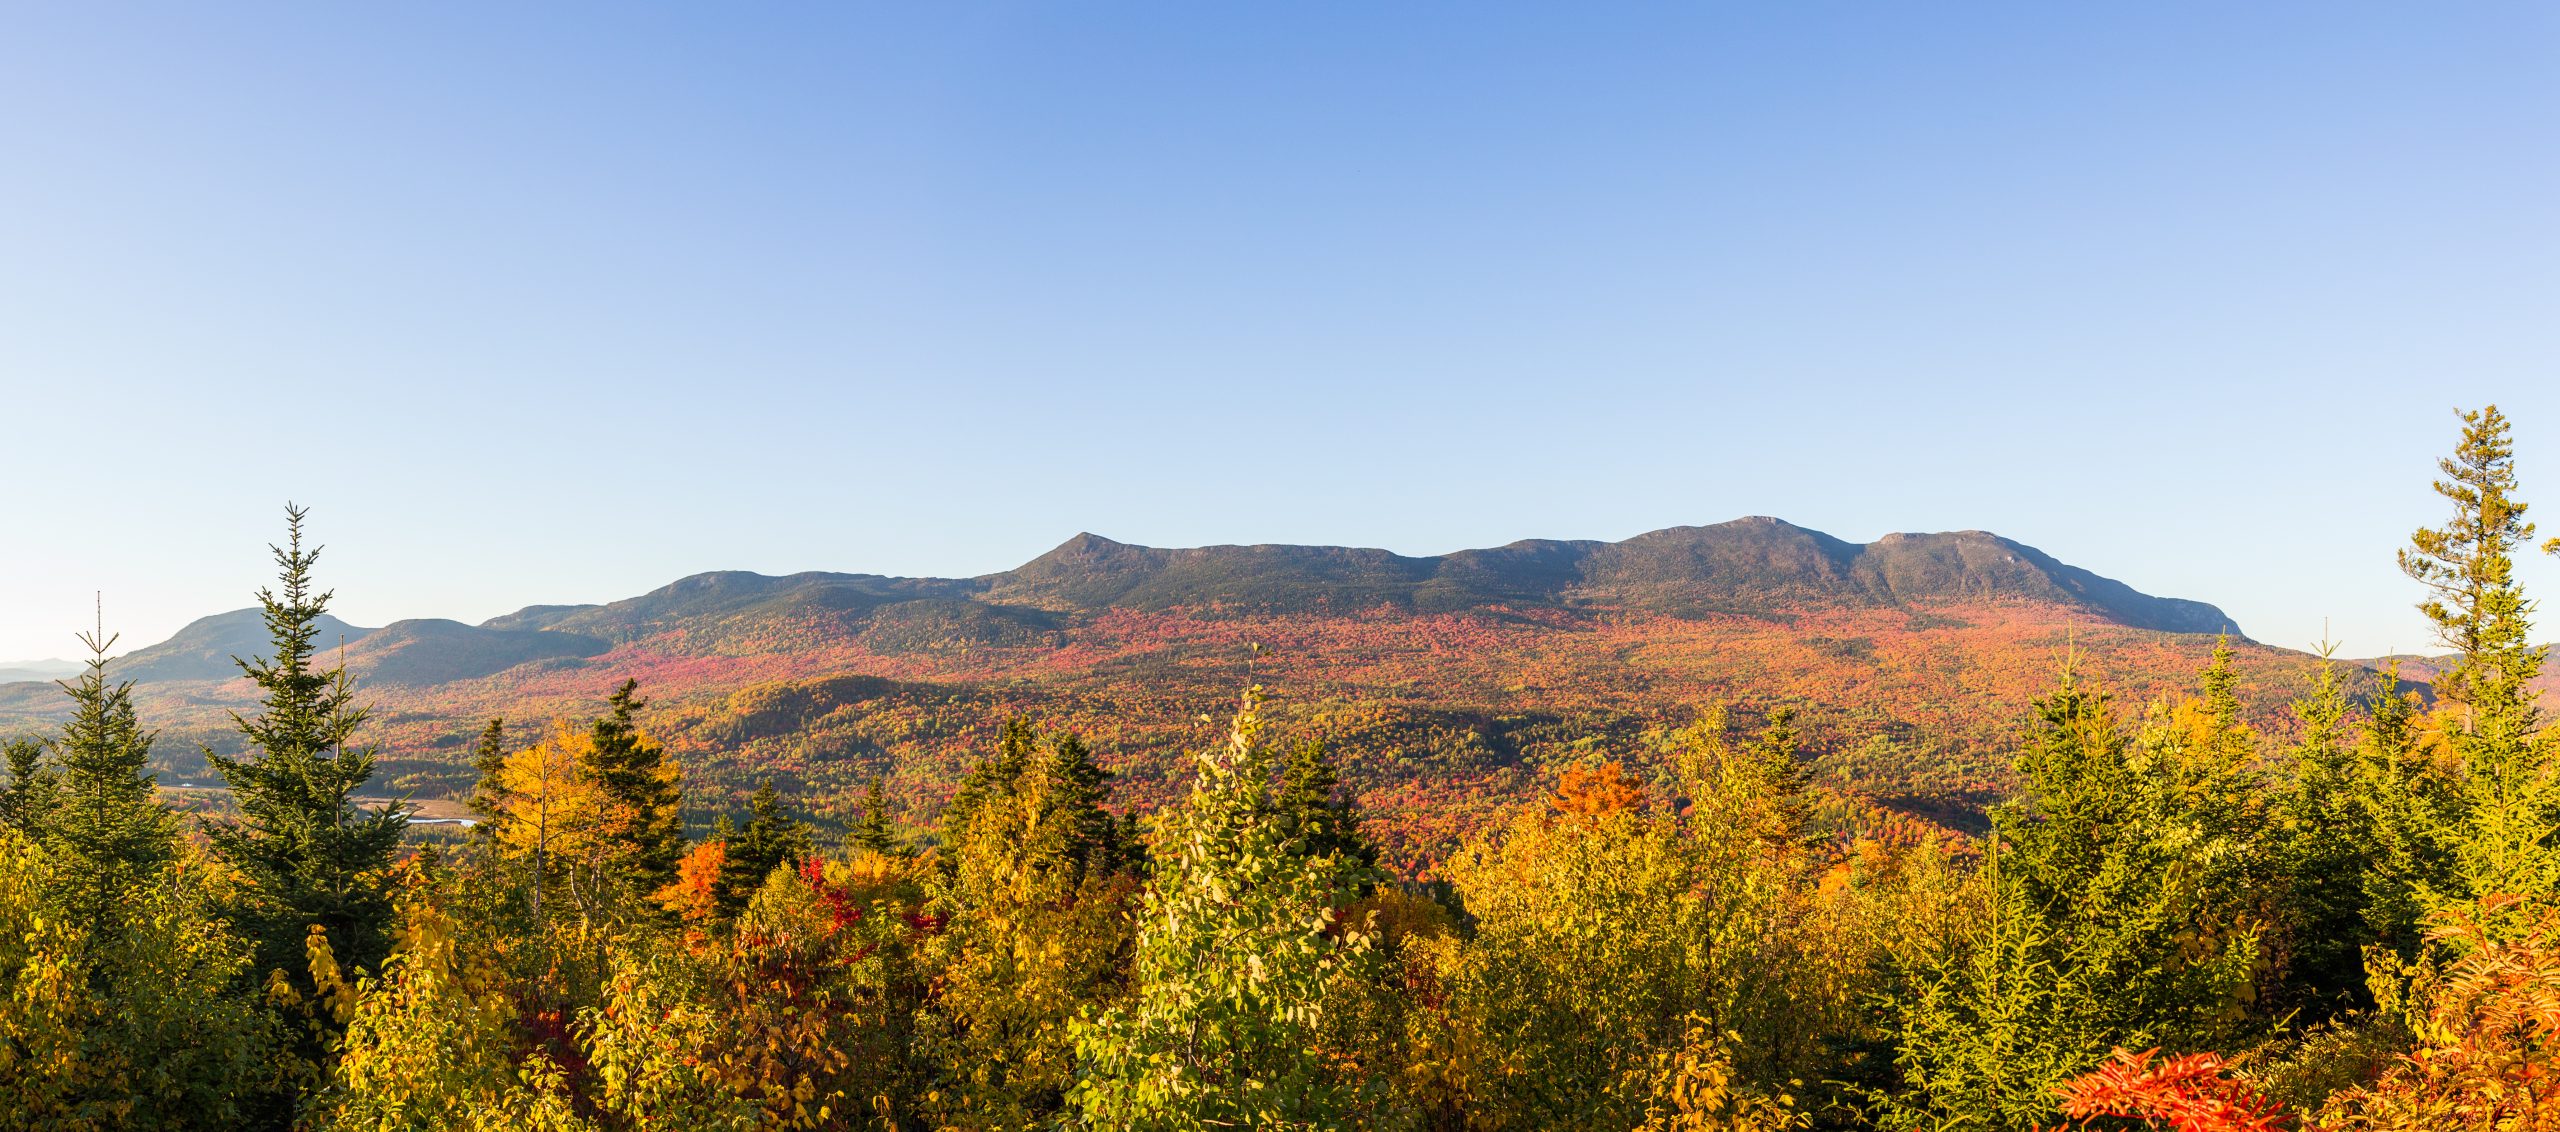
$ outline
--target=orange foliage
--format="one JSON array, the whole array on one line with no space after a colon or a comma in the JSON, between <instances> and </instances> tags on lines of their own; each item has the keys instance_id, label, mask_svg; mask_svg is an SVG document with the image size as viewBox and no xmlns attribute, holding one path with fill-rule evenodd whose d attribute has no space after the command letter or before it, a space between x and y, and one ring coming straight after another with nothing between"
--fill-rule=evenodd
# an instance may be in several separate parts
<instances>
[{"instance_id":1,"label":"orange foliage","mask_svg":"<svg viewBox=\"0 0 2560 1132\"><path fill-rule=\"evenodd\" d=\"M2106 1064L2059 1087L2065 1114L2083 1129L2113 1127L2110 1118L2141 1119L2145 1127L2171 1129L2175 1132L2282 1132L2290 1121L2282 1106L2264 1097L2246 1083L2224 1076L2225 1063L2215 1054L2193 1054L2156 1061L2157 1049L2136 1054L2118 1048Z\"/></svg>"},{"instance_id":2,"label":"orange foliage","mask_svg":"<svg viewBox=\"0 0 2560 1132\"><path fill-rule=\"evenodd\" d=\"M1563 771L1551 803L1557 812L1571 819L1593 821L1640 806L1645 798L1644 785L1618 762L1610 761L1595 767L1572 767Z\"/></svg>"},{"instance_id":3,"label":"orange foliage","mask_svg":"<svg viewBox=\"0 0 2560 1132\"><path fill-rule=\"evenodd\" d=\"M676 913L689 928L696 928L708 922L716 913L716 891L726 859L726 841L712 840L696 844L678 863L678 880L653 893L652 899L666 910Z\"/></svg>"},{"instance_id":4,"label":"orange foliage","mask_svg":"<svg viewBox=\"0 0 2560 1132\"><path fill-rule=\"evenodd\" d=\"M2560 1128L2560 911L2546 914L2519 938L2501 941L2472 918L2454 919L2438 927L2430 937L2461 955L2439 972L2417 969L2410 1004L2419 1046L2373 1084L2333 1099L2323 1114L2325 1128L2348 1130L2435 1127L2494 1128L2506 1132L2548 1132ZM2493 898L2483 910L2493 916L2515 901Z\"/></svg>"}]
</instances>

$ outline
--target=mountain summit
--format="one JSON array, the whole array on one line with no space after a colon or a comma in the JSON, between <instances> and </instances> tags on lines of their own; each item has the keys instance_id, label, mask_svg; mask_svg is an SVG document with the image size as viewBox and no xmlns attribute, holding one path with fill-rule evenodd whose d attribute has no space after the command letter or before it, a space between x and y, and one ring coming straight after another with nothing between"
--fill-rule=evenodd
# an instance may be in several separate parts
<instances>
[{"instance_id":1,"label":"mountain summit","mask_svg":"<svg viewBox=\"0 0 2560 1132\"><path fill-rule=\"evenodd\" d=\"M1806 608L1909 607L2006 600L2072 606L2128 627L2183 633L2234 633L2239 629L2218 608L2200 602L2154 597L1986 531L1892 535L1862 546L1767 516L1712 525L1668 528L1617 542L1532 540L1432 557L1409 557L1382 550L1316 546L1263 545L1161 550L1081 534L1014 571L985 577L981 600L1080 613L1105 608L1163 609L1237 606L1280 611L1351 611L1384 605L1424 612L1494 605L1628 608L1680 616L1731 614L1753 616Z\"/></svg>"}]
</instances>

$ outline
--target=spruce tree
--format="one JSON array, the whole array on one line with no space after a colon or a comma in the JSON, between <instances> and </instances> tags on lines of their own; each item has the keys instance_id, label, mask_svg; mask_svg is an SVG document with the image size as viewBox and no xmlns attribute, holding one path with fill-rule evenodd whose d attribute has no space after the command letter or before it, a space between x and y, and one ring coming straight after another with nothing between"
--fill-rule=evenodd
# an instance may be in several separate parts
<instances>
[{"instance_id":1,"label":"spruce tree","mask_svg":"<svg viewBox=\"0 0 2560 1132\"><path fill-rule=\"evenodd\" d=\"M734 830L726 839L726 850L718 889L722 910L732 915L743 909L773 871L807 854L808 844L805 827L782 812L779 797L771 781L765 779L750 798L748 822L743 829Z\"/></svg>"},{"instance_id":2,"label":"spruce tree","mask_svg":"<svg viewBox=\"0 0 2560 1132\"><path fill-rule=\"evenodd\" d=\"M1038 735L1027 719L1012 716L1000 728L994 755L972 767L946 805L940 818L941 839L948 845L955 834L966 827L977 810L992 798L1010 791L1018 780L1030 767L1038 748Z\"/></svg>"},{"instance_id":3,"label":"spruce tree","mask_svg":"<svg viewBox=\"0 0 2560 1132\"><path fill-rule=\"evenodd\" d=\"M2454 505L2454 515L2444 527L2418 529L2399 556L2400 568L2429 591L2418 607L2434 626L2438 641L2455 653L2453 666L2436 681L2439 694L2462 708L2465 756L2479 761L2476 770L2506 776L2522 768L2507 765L2522 756L2539 719L2530 682L2539 672L2548 651L2528 641L2530 607L2514 577L2513 551L2536 533L2519 499L2509 421L2494 404L2479 411L2462 414L2463 429L2454 456L2438 461L2444 477L2433 484L2436 493Z\"/></svg>"},{"instance_id":4,"label":"spruce tree","mask_svg":"<svg viewBox=\"0 0 2560 1132\"><path fill-rule=\"evenodd\" d=\"M2433 623L2439 642L2454 651L2453 663L2437 681L2438 691L2459 712L2448 737L2461 764L2464 819L2452 846L2459 891L2430 893L2427 902L2436 907L2494 897L2522 897L2493 918L2511 928L2560 894L2560 786L2544 765L2534 681L2549 651L2529 641L2529 604L2514 576L2513 554L2535 534L2518 491L2509 421L2493 405L2463 415L2461 436L2453 456L2438 462L2444 476L2433 487L2455 510L2443 527L2418 529L2399 559L2404 571L2428 589L2419 609Z\"/></svg>"},{"instance_id":5,"label":"spruce tree","mask_svg":"<svg viewBox=\"0 0 2560 1132\"><path fill-rule=\"evenodd\" d=\"M1798 845L1809 846L1820 840L1812 809L1809 776L1801 756L1801 738L1796 725L1797 709L1783 705L1771 709L1762 733L1749 745L1748 753L1760 775L1774 793L1777 815L1784 826L1784 836Z\"/></svg>"},{"instance_id":6,"label":"spruce tree","mask_svg":"<svg viewBox=\"0 0 2560 1132\"><path fill-rule=\"evenodd\" d=\"M591 744L581 755L583 771L592 778L602 793L632 816L621 834L623 857L629 879L640 893L651 893L675 881L677 863L683 854L681 775L664 747L638 729L634 716L647 704L636 696L637 681L627 679L608 699L610 711L591 725Z\"/></svg>"},{"instance_id":7,"label":"spruce tree","mask_svg":"<svg viewBox=\"0 0 2560 1132\"><path fill-rule=\"evenodd\" d=\"M273 653L262 659L234 659L259 690L261 709L255 717L232 716L248 747L240 759L206 751L207 759L231 786L239 820L207 827L212 846L247 882L233 917L258 944L259 970L303 971L306 935L319 928L340 962L375 970L388 948L392 908L386 876L407 821L399 806L360 808L354 797L373 776L374 750L348 744L366 717L342 668L319 668L314 661L319 622L333 594L313 589L312 570L320 548L303 548L305 509L287 504L288 543L273 549L281 590L262 589L258 594Z\"/></svg>"},{"instance_id":8,"label":"spruce tree","mask_svg":"<svg viewBox=\"0 0 2560 1132\"><path fill-rule=\"evenodd\" d=\"M2292 953L2285 990L2291 1002L2308 1011L2307 1021L2316 1021L2365 1001L2363 950L2380 939L2365 906L2375 847L2372 814L2359 802L2356 750L2345 681L2326 643L2309 692L2290 706L2299 728L2280 804L2287 835L2282 845L2285 928Z\"/></svg>"},{"instance_id":9,"label":"spruce tree","mask_svg":"<svg viewBox=\"0 0 2560 1132\"><path fill-rule=\"evenodd\" d=\"M2386 666L2356 739L2351 794L2355 826L2364 833L2367 858L2361 901L2367 936L2405 960L2414 957L2422 940L2430 895L2458 891L2453 847L2462 832L2464 799L2460 782L2438 767L2421 747L2415 694L2405 689L2396 660Z\"/></svg>"},{"instance_id":10,"label":"spruce tree","mask_svg":"<svg viewBox=\"0 0 2560 1132\"><path fill-rule=\"evenodd\" d=\"M1113 775L1098 764L1089 748L1074 734L1061 734L1052 739L1038 765L1045 779L1051 805L1061 814L1068 836L1065 851L1083 872L1099 874L1120 870L1124 862L1119 824L1105 808Z\"/></svg>"},{"instance_id":11,"label":"spruce tree","mask_svg":"<svg viewBox=\"0 0 2560 1132\"><path fill-rule=\"evenodd\" d=\"M867 785L862 806L862 814L848 836L848 843L857 850L887 856L904 856L907 852L889 821L882 777L874 776Z\"/></svg>"},{"instance_id":12,"label":"spruce tree","mask_svg":"<svg viewBox=\"0 0 2560 1132\"><path fill-rule=\"evenodd\" d=\"M1120 827L1104 809L1110 778L1083 743L1071 735L1042 736L1018 718L1004 725L992 756L972 772L968 786L943 816L930 908L949 919L931 947L943 982L942 1009L920 1042L936 1061L951 1127L1037 1127L1055 1113L1074 1074L1066 1026L1079 1012L1117 995L1126 972L1129 914L1137 882L1121 868Z\"/></svg>"},{"instance_id":13,"label":"spruce tree","mask_svg":"<svg viewBox=\"0 0 2560 1132\"><path fill-rule=\"evenodd\" d=\"M1291 747L1282 770L1276 802L1283 830L1301 852L1311 856L1337 855L1366 869L1375 866L1377 852L1361 835L1355 801L1340 795L1338 775L1323 741L1310 739Z\"/></svg>"},{"instance_id":14,"label":"spruce tree","mask_svg":"<svg viewBox=\"0 0 2560 1132\"><path fill-rule=\"evenodd\" d=\"M73 711L55 744L56 790L40 840L76 861L95 896L110 897L122 886L154 873L177 854L175 819L157 801L148 763L153 736L141 728L131 697L131 682L109 682L107 652L115 639L94 633L80 637L91 653L84 673L75 681L59 682L73 702Z\"/></svg>"},{"instance_id":15,"label":"spruce tree","mask_svg":"<svg viewBox=\"0 0 2560 1132\"><path fill-rule=\"evenodd\" d=\"M32 837L40 829L50 809L57 783L53 771L44 764L44 744L32 738L11 739L0 750L0 758L5 760L6 782L0 784L0 829L11 829Z\"/></svg>"},{"instance_id":16,"label":"spruce tree","mask_svg":"<svg viewBox=\"0 0 2560 1132\"><path fill-rule=\"evenodd\" d=\"M509 792L503 782L504 765L509 754L505 739L505 724L503 718L491 718L473 745L471 765L479 777L467 802L477 817L474 833L482 839L494 838L498 821L505 813Z\"/></svg>"},{"instance_id":17,"label":"spruce tree","mask_svg":"<svg viewBox=\"0 0 2560 1132\"><path fill-rule=\"evenodd\" d=\"M2202 1046L2220 1039L2249 990L2258 954L2258 937L2239 898L2246 879L2239 871L2256 853L2243 834L2219 826L2212 802L2189 793L2180 751L2138 748L2119 726L2109 695L2066 670L2059 689L2036 703L2037 718L2016 765L2024 785L2018 798L1995 808L1992 817L2003 877L2069 947L2054 960L2102 992L2103 1011L2096 1019L2127 1044L2174 1042Z\"/></svg>"}]
</instances>

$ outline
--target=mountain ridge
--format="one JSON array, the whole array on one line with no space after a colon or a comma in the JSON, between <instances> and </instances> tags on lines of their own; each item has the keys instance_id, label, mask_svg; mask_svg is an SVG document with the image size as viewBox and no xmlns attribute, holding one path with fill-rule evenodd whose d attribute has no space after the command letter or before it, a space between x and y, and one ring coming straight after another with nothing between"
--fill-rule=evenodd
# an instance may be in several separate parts
<instances>
[{"instance_id":1,"label":"mountain ridge","mask_svg":"<svg viewBox=\"0 0 2560 1132\"><path fill-rule=\"evenodd\" d=\"M1320 614L1621 609L1680 618L1777 616L1818 609L1919 609L1946 604L2014 600L2074 608L2130 629L2246 637L2221 609L2205 602L2154 596L1989 531L1895 532L1861 545L1765 515L1714 524L1668 527L1615 541L1538 539L1419 557L1368 547L1280 544L1155 548L1082 532L1011 570L960 579L817 571L772 575L727 569L689 575L643 594L599 605L532 605L473 625L431 617L366 629L328 617L320 635L363 678L408 685L478 678L527 662L578 662L624 644L671 634L717 652L780 626L853 636L888 650L976 644L1038 644L1064 622L1117 610ZM144 683L231 678L239 672L231 656L255 657L266 641L255 608L201 617L168 640L115 659L114 675Z\"/></svg>"}]
</instances>

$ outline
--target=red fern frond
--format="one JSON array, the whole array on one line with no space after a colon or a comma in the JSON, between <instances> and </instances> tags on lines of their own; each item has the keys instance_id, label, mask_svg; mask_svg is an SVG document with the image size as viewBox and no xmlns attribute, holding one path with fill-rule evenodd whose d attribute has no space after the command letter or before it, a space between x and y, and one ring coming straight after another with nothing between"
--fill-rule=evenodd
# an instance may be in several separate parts
<instances>
[{"instance_id":1,"label":"red fern frond","mask_svg":"<svg viewBox=\"0 0 2560 1132\"><path fill-rule=\"evenodd\" d=\"M2141 1119L2147 1127L2172 1129L2176 1132L2285 1132L2291 1121L2282 1106L2262 1096L2248 1084L2224 1075L2225 1063L2215 1054L2193 1054L2157 1060L2157 1049L2133 1054L2118 1048L2106 1064L2059 1087L2066 1115L2085 1129L2101 1118Z\"/></svg>"}]
</instances>

